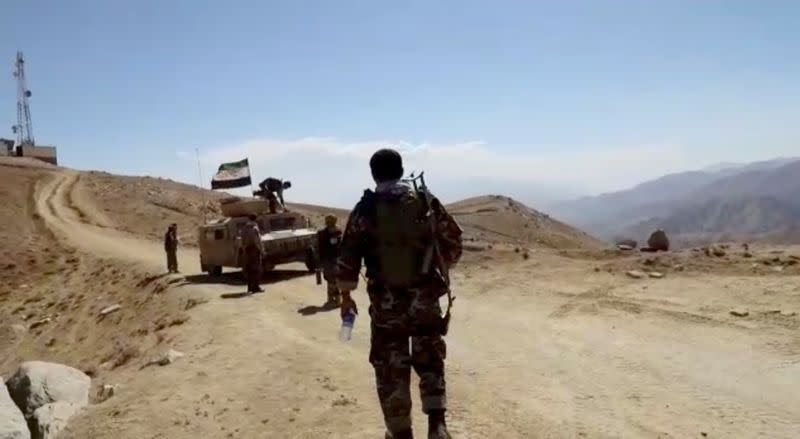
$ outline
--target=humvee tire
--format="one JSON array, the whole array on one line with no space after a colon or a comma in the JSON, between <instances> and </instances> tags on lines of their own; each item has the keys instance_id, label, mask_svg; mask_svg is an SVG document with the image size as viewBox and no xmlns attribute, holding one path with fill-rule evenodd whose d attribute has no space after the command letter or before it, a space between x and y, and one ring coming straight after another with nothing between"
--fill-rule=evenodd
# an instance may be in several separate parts
<instances>
[{"instance_id":1,"label":"humvee tire","mask_svg":"<svg viewBox=\"0 0 800 439\"><path fill-rule=\"evenodd\" d=\"M214 277L221 276L223 270L221 266L212 266L206 271L209 275Z\"/></svg>"}]
</instances>

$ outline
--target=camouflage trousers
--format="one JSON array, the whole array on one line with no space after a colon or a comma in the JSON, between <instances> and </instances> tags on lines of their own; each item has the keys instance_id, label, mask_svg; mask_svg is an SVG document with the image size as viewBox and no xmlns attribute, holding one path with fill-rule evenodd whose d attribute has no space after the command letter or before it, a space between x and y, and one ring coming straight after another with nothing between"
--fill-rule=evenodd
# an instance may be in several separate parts
<instances>
[{"instance_id":1,"label":"camouflage trousers","mask_svg":"<svg viewBox=\"0 0 800 439\"><path fill-rule=\"evenodd\" d=\"M419 375L419 384L423 413L446 408L446 392L445 373L446 343L434 328L441 311L436 293L422 289L398 291L376 291L368 287L370 297L371 335L370 361L375 371L377 391L387 429L391 432L399 432L411 428L411 409L412 405L410 389L411 368Z\"/></svg>"},{"instance_id":2,"label":"camouflage trousers","mask_svg":"<svg viewBox=\"0 0 800 439\"><path fill-rule=\"evenodd\" d=\"M249 246L244 249L243 269L248 285L248 292L257 292L260 288L259 282L262 275L262 257L261 252L256 246Z\"/></svg>"},{"instance_id":3,"label":"camouflage trousers","mask_svg":"<svg viewBox=\"0 0 800 439\"><path fill-rule=\"evenodd\" d=\"M329 302L338 302L340 298L340 291L336 281L337 267L337 263L336 259L331 261L323 261L323 276L327 285L327 298Z\"/></svg>"},{"instance_id":4,"label":"camouflage trousers","mask_svg":"<svg viewBox=\"0 0 800 439\"><path fill-rule=\"evenodd\" d=\"M168 272L178 272L177 252L176 250L168 249L166 252Z\"/></svg>"}]
</instances>

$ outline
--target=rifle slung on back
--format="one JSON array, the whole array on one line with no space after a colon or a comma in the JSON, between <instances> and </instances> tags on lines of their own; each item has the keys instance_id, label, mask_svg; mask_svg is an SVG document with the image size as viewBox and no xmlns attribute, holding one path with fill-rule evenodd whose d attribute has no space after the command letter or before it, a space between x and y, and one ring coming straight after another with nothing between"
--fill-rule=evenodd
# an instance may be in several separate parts
<instances>
[{"instance_id":1,"label":"rifle slung on back","mask_svg":"<svg viewBox=\"0 0 800 439\"><path fill-rule=\"evenodd\" d=\"M433 202L424 179L424 171L415 177L412 172L409 178L413 185L415 192L421 196L426 210L425 214L431 230L431 243L426 250L425 256L423 260L422 272L424 276L429 273L435 260L435 268L439 277L443 282L448 299L448 305L445 314L442 318L442 327L440 328L442 335L446 335L449 329L449 325L452 306L455 299L450 288L450 284L449 269L443 258L439 242L438 224L434 213Z\"/></svg>"}]
</instances>

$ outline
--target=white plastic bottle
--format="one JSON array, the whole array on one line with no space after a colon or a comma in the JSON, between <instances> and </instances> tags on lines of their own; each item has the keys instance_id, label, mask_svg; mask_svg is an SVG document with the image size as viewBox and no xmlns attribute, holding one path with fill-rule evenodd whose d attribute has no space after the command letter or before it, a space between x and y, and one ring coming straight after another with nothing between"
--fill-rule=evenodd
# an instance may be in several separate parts
<instances>
[{"instance_id":1,"label":"white plastic bottle","mask_svg":"<svg viewBox=\"0 0 800 439\"><path fill-rule=\"evenodd\" d=\"M351 338L352 331L355 321L356 315L353 311L349 311L349 312L342 316L342 323L340 331L339 338L341 342L348 342Z\"/></svg>"}]
</instances>

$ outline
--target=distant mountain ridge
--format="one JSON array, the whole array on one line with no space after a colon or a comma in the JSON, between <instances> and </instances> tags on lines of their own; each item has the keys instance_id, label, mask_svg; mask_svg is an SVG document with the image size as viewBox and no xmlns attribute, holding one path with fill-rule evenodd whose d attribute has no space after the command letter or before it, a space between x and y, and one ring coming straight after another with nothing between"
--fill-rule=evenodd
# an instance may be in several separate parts
<instances>
[{"instance_id":1,"label":"distant mountain ridge","mask_svg":"<svg viewBox=\"0 0 800 439\"><path fill-rule=\"evenodd\" d=\"M735 241L739 240L758 241L768 241L775 243L782 243L787 233L800 230L800 206L786 202L772 196L730 196L723 198L717 198L679 208L666 216L644 221L630 228L628 234L635 236L645 236L657 228L664 228L676 240L684 241L686 245L719 241ZM781 236L780 240L775 242L773 238Z\"/></svg>"},{"instance_id":2,"label":"distant mountain ridge","mask_svg":"<svg viewBox=\"0 0 800 439\"><path fill-rule=\"evenodd\" d=\"M601 238L609 240L628 235L642 240L653 228L662 227L672 235L685 235L687 241L703 240L709 237L727 236L731 239L761 239L767 236L787 236L792 240L792 233L786 234L800 218L800 195L800 158L781 158L746 164L722 163L702 170L671 174L640 184L628 190L587 197L555 205L551 210L554 215Z\"/></svg>"},{"instance_id":3,"label":"distant mountain ridge","mask_svg":"<svg viewBox=\"0 0 800 439\"><path fill-rule=\"evenodd\" d=\"M702 188L695 196L703 199L716 198L726 196L763 195L789 201L800 198L800 159L778 167L766 169L754 169L721 178Z\"/></svg>"}]
</instances>

